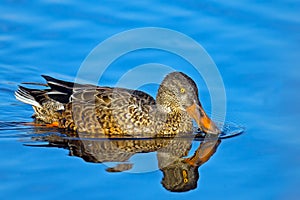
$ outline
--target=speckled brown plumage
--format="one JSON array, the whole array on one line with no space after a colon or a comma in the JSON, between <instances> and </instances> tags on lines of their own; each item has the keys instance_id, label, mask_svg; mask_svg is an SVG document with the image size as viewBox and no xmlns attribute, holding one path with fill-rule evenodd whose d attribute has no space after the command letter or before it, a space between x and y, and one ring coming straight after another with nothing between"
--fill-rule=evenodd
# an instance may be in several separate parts
<instances>
[{"instance_id":1,"label":"speckled brown plumage","mask_svg":"<svg viewBox=\"0 0 300 200\"><path fill-rule=\"evenodd\" d=\"M104 134L112 137L117 135L138 137L169 136L175 135L181 132L192 132L193 128L192 119L195 119L200 129L206 132L219 132L216 126L210 120L202 109L198 96L198 90L196 85L192 79L186 75L180 72L174 72L167 75L160 86L156 99L141 91L121 88L115 88L76 84L59 80L48 76L43 76L47 81L47 85L51 89L40 90L34 89L30 89L20 86L15 94L17 99L32 105L35 112L34 116L36 120L48 124L54 124L60 128L81 132L93 134Z\"/></svg>"}]
</instances>

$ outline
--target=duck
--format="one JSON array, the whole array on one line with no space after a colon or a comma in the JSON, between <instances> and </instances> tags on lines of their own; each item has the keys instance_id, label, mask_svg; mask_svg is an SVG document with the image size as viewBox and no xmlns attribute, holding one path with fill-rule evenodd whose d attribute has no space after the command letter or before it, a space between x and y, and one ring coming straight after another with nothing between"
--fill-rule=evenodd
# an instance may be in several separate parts
<instances>
[{"instance_id":1,"label":"duck","mask_svg":"<svg viewBox=\"0 0 300 200\"><path fill-rule=\"evenodd\" d=\"M155 99L150 95L142 91L124 88L99 86L86 84L82 84L60 80L46 75L41 76L46 80L46 84L35 83L47 87L44 89L37 89L25 87L20 85L15 92L16 99L33 107L35 123L45 125L79 133L85 133L91 135L102 135L110 137L126 136L133 137L155 137L174 136L180 133L191 133L195 131L193 121L200 131L206 134L220 134L221 131L205 112L200 102L196 83L189 76L182 72L171 72L165 76L160 85Z\"/></svg>"}]
</instances>

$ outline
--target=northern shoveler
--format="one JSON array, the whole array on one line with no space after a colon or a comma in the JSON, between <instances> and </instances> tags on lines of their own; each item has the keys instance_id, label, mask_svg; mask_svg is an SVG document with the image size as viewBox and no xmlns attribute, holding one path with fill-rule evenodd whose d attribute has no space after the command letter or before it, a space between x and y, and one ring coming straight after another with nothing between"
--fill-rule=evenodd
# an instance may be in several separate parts
<instances>
[{"instance_id":1,"label":"northern shoveler","mask_svg":"<svg viewBox=\"0 0 300 200\"><path fill-rule=\"evenodd\" d=\"M78 84L64 81L43 75L47 83L47 89L31 89L21 86L18 89L15 93L16 98L25 103L32 105L35 112L33 116L37 121L46 124L69 130L80 132L104 134L108 136L120 135L137 136L141 135L146 136L166 136L175 135L181 132L191 132L194 130L192 120L194 119L200 129L206 133L218 134L220 131L215 124L207 115L202 107L198 97L198 89L194 81L188 76L181 72L172 72L165 77L160 86L156 98L156 100L146 93L138 90L133 90L122 88L103 87L99 86Z\"/></svg>"}]
</instances>

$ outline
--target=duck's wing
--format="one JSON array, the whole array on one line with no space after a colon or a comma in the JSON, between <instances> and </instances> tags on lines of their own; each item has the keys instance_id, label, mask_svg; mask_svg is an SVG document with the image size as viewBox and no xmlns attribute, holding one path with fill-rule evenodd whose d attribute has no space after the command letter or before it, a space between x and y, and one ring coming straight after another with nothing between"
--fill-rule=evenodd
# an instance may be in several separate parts
<instances>
[{"instance_id":1,"label":"duck's wing","mask_svg":"<svg viewBox=\"0 0 300 200\"><path fill-rule=\"evenodd\" d=\"M76 127L79 132L99 133L100 132L106 135L136 135L141 134L145 131L152 132L149 127L152 127L151 124L153 122L152 117L155 105L155 101L153 97L144 92L136 90L132 90L121 88L97 87L90 87L86 88L76 88L71 96L71 103L66 106L66 113L73 113L72 117L75 122L76 120Z\"/></svg>"},{"instance_id":2,"label":"duck's wing","mask_svg":"<svg viewBox=\"0 0 300 200\"><path fill-rule=\"evenodd\" d=\"M154 98L146 93L138 90L133 90L121 88L102 87L93 85L89 85L79 84L62 80L56 79L50 76L42 75L42 76L47 82L47 84L37 83L24 83L30 85L34 85L45 86L49 88L43 89L31 89L26 87L20 86L15 93L16 98L24 103L39 107L48 102L53 101L61 104L65 104L73 102L78 102L86 104L95 102L95 100L102 101L108 103L113 100L120 100L129 99L133 98L138 100L147 102L151 104L155 103Z\"/></svg>"},{"instance_id":3,"label":"duck's wing","mask_svg":"<svg viewBox=\"0 0 300 200\"><path fill-rule=\"evenodd\" d=\"M124 106L124 103L129 104L139 104L143 105L145 104L150 105L154 105L155 103L155 99L150 95L142 91L122 88L103 87L90 85L85 85L81 87L76 87L73 91L72 95L70 97L70 101L73 103L80 103L87 104L92 103L90 104L99 103L104 104L108 106L112 103L123 104Z\"/></svg>"}]
</instances>

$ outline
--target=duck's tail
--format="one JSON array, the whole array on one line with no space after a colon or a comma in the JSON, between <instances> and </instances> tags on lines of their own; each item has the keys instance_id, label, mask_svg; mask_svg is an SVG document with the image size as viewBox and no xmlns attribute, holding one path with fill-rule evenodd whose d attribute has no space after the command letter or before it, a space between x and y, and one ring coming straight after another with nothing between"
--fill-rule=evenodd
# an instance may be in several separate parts
<instances>
[{"instance_id":1,"label":"duck's tail","mask_svg":"<svg viewBox=\"0 0 300 200\"><path fill-rule=\"evenodd\" d=\"M46 93L47 92L43 90L39 90L31 89L21 86L20 85L17 91L15 91L15 95L16 99L24 103L37 107L42 107L40 97L43 97L43 100Z\"/></svg>"},{"instance_id":2,"label":"duck's tail","mask_svg":"<svg viewBox=\"0 0 300 200\"><path fill-rule=\"evenodd\" d=\"M21 86L15 91L15 95L16 99L27 104L32 105L35 112L33 116L34 118L47 124L55 123L57 126L59 118L59 114L66 109L66 105L70 100L73 90L74 83L70 82L63 81L53 78L49 76L44 76L43 74L43 79L44 77L48 84L34 83L24 83L22 84L40 86L47 87L44 89L33 89Z\"/></svg>"},{"instance_id":3,"label":"duck's tail","mask_svg":"<svg viewBox=\"0 0 300 200\"><path fill-rule=\"evenodd\" d=\"M64 104L68 103L73 89L74 83L70 82L68 82L56 79L49 76L41 75L44 77L47 82L47 84L34 83L25 83L23 84L30 85L36 85L45 86L49 88L43 89L31 89L26 87L20 86L19 87L15 94L16 99L24 103L29 104L36 107L42 107L50 101L59 103Z\"/></svg>"}]
</instances>

